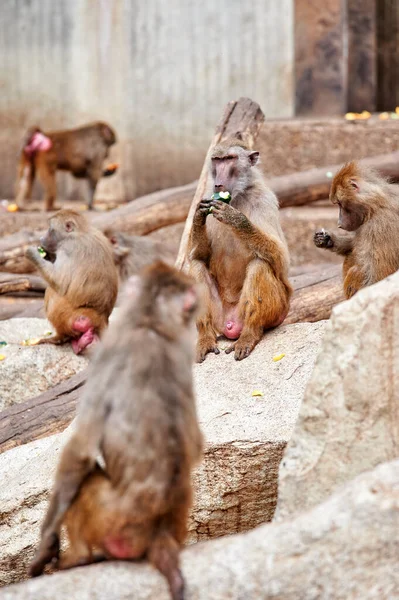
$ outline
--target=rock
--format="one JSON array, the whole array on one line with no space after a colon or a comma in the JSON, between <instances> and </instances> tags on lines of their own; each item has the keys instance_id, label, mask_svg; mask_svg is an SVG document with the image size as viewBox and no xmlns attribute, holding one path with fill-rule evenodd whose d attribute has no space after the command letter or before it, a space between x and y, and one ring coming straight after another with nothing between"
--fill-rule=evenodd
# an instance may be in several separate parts
<instances>
[{"instance_id":1,"label":"rock","mask_svg":"<svg viewBox=\"0 0 399 600\"><path fill-rule=\"evenodd\" d=\"M196 545L186 549L182 554L182 565L187 591L186 597L192 600L225 600L254 599L314 600L320 598L343 600L354 598L382 600L396 598L399 587L399 573L397 566L399 551L399 460L382 465L350 482L324 503L293 519L277 524L266 524L248 533L230 536ZM41 577L0 591L0 600L23 600L30 598L45 600L106 600L112 599L125 600L170 600L164 579L148 565L110 562Z\"/></svg>"},{"instance_id":2,"label":"rock","mask_svg":"<svg viewBox=\"0 0 399 600\"><path fill-rule=\"evenodd\" d=\"M296 420L300 402L320 347L325 322L307 323L281 327L269 333L249 357L241 362L236 362L232 354L210 355L203 364L195 366L194 373L199 418L206 442L205 458L194 477L196 497L190 520L190 542L249 529L271 518L275 509L278 467L285 445L290 437ZM0 502L3 518L0 522L0 579L5 584L26 578L26 567L38 539L40 525L60 448L68 433L53 436L54 446L47 447L48 439L35 442L33 460L25 462L31 451L31 443L3 454L0 463L0 481L7 469L7 486L0 487ZM11 461L26 465L13 474ZM273 362L272 357L283 352L285 356L280 362ZM264 396L251 396L254 391L261 391Z\"/></svg>"},{"instance_id":3,"label":"rock","mask_svg":"<svg viewBox=\"0 0 399 600\"><path fill-rule=\"evenodd\" d=\"M51 488L60 451L72 430L71 425L65 432L24 445L13 449L0 455L0 481L7 481L7 485L0 486L0 536L2 547L0 551L0 585L4 585L27 578L27 567L30 559L38 542L41 523L47 504L49 492Z\"/></svg>"},{"instance_id":4,"label":"rock","mask_svg":"<svg viewBox=\"0 0 399 600\"><path fill-rule=\"evenodd\" d=\"M333 311L313 373L306 391L295 430L280 466L278 506L275 519L283 520L322 501L332 493L336 487L359 474L399 455L399 272L375 285L362 290L349 301L338 305Z\"/></svg>"},{"instance_id":5,"label":"rock","mask_svg":"<svg viewBox=\"0 0 399 600\"><path fill-rule=\"evenodd\" d=\"M45 319L32 318L26 319L14 319L0 322L0 341L7 341L7 346L0 346L0 353L6 357L0 364L0 410L35 396L75 374L84 368L88 363L88 359L82 356L75 356L69 343L63 346L45 345L25 347L21 345L22 340L40 337L53 329L50 323Z\"/></svg>"}]
</instances>

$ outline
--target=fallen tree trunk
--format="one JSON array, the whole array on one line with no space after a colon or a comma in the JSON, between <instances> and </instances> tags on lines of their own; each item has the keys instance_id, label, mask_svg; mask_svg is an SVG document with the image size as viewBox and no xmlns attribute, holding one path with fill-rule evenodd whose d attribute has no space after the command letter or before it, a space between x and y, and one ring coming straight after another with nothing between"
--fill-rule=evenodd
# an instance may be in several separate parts
<instances>
[{"instance_id":1,"label":"fallen tree trunk","mask_svg":"<svg viewBox=\"0 0 399 600\"><path fill-rule=\"evenodd\" d=\"M315 322L329 318L332 310L335 305L345 300L342 282L342 267L339 265L332 265L290 278L294 289L294 293L292 298L289 313L283 324L289 324L301 322Z\"/></svg>"},{"instance_id":2,"label":"fallen tree trunk","mask_svg":"<svg viewBox=\"0 0 399 600\"><path fill-rule=\"evenodd\" d=\"M43 293L46 288L46 284L42 278L38 276L11 274L0 274L0 295L7 294L11 295L16 293L35 292Z\"/></svg>"},{"instance_id":3,"label":"fallen tree trunk","mask_svg":"<svg viewBox=\"0 0 399 600\"><path fill-rule=\"evenodd\" d=\"M187 215L189 205L196 186L196 181L186 185L159 191L139 198L121 207L102 214L86 213L92 224L103 231L110 227L114 229L136 235L146 235L165 226L184 221Z\"/></svg>"},{"instance_id":4,"label":"fallen tree trunk","mask_svg":"<svg viewBox=\"0 0 399 600\"><path fill-rule=\"evenodd\" d=\"M191 203L181 241L176 263L177 269L183 269L186 259L189 240L191 232L194 215L197 205L204 196L208 184L209 168L209 160L214 147L225 138L238 136L252 147L262 125L264 121L264 115L259 105L248 98L241 98L237 101L230 102L226 107L225 111L209 147L195 193Z\"/></svg>"},{"instance_id":5,"label":"fallen tree trunk","mask_svg":"<svg viewBox=\"0 0 399 600\"><path fill-rule=\"evenodd\" d=\"M83 370L69 379L50 389L36 397L8 408L0 413L0 454L14 447L63 431L75 416L77 402L80 390L86 379L87 370Z\"/></svg>"},{"instance_id":6,"label":"fallen tree trunk","mask_svg":"<svg viewBox=\"0 0 399 600\"><path fill-rule=\"evenodd\" d=\"M9 296L2 296L0 299L0 321L18 317L19 318L29 318L33 317L40 318L44 318L44 301L43 297L38 298Z\"/></svg>"},{"instance_id":7,"label":"fallen tree trunk","mask_svg":"<svg viewBox=\"0 0 399 600\"><path fill-rule=\"evenodd\" d=\"M103 231L109 228L137 235L145 235L171 224L183 222L187 215L192 197L196 186L196 181L187 185L160 191L142 197L114 210L102 214L90 213L85 213L93 225ZM25 256L25 251L28 246L39 244L39 238L44 234L43 230L34 232L19 232L0 240L0 271L19 274L35 272L35 268Z\"/></svg>"},{"instance_id":8,"label":"fallen tree trunk","mask_svg":"<svg viewBox=\"0 0 399 600\"><path fill-rule=\"evenodd\" d=\"M332 165L324 167L268 179L268 184L278 197L280 208L291 206L297 206L328 198L332 177L339 169L342 165ZM385 176L390 178L395 181L399 181L399 151L391 153L362 159L358 161L360 165L375 169Z\"/></svg>"}]
</instances>

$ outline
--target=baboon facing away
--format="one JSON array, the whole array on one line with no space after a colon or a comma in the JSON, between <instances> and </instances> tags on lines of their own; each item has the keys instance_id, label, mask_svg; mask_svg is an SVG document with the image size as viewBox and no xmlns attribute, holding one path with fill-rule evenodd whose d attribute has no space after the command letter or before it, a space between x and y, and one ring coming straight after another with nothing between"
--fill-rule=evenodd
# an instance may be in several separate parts
<instances>
[{"instance_id":1,"label":"baboon facing away","mask_svg":"<svg viewBox=\"0 0 399 600\"><path fill-rule=\"evenodd\" d=\"M166 576L174 600L184 600L184 582L179 566L179 549L186 536L188 511L191 505L191 473L202 454L202 437L198 424L193 390L192 369L195 341L195 316L197 309L197 294L191 278L159 261L128 280L120 312L108 328L91 363L85 390L80 402L75 431L62 453L48 510L42 528L41 542L30 569L32 576L41 574L46 564L59 555L59 539L61 524L66 524L71 544L69 555L64 559L64 567L92 562L101 558L136 559L146 557ZM95 464L99 454L104 458L104 471Z\"/></svg>"}]
</instances>

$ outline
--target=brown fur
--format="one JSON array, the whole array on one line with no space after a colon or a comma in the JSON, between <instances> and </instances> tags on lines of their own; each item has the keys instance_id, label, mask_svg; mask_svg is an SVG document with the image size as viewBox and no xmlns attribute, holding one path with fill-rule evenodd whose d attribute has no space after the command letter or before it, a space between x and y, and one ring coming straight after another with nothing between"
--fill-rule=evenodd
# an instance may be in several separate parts
<instances>
[{"instance_id":1,"label":"brown fur","mask_svg":"<svg viewBox=\"0 0 399 600\"><path fill-rule=\"evenodd\" d=\"M31 567L31 574L39 575L48 561L59 554L59 533L62 522L66 524L71 547L63 566L71 566L96 560L96 551L105 557L135 559L146 556L167 577L174 600L183 600L183 581L178 564L178 551L186 536L188 511L191 505L191 474L193 466L201 457L202 439L197 420L193 391L192 370L197 299L191 278L160 262L145 269L142 274L129 280L121 312L109 327L91 364L87 383L80 403L75 432L62 453L49 508L42 527L41 543ZM95 466L99 453L104 458L105 472Z\"/></svg>"},{"instance_id":2,"label":"brown fur","mask_svg":"<svg viewBox=\"0 0 399 600\"><path fill-rule=\"evenodd\" d=\"M208 352L220 353L217 347L217 335L225 333L228 322L237 324L237 332L242 329L237 341L226 352L234 350L237 361L245 358L260 340L265 330L280 324L287 315L292 288L288 280L289 257L286 242L279 222L277 198L267 186L263 176L256 166L258 153L250 151L241 140L231 140L214 148L209 168L211 184L207 194L224 189L231 193L232 199L229 205L218 201L203 200L197 207L189 245L189 270L204 287L205 309L197 321L199 336L197 347L197 362L203 361ZM213 212L208 216L210 206Z\"/></svg>"},{"instance_id":3,"label":"brown fur","mask_svg":"<svg viewBox=\"0 0 399 600\"><path fill-rule=\"evenodd\" d=\"M343 271L345 296L349 298L362 288L381 280L399 269L399 188L371 170L362 169L356 162L350 162L340 169L333 180L329 199L340 207L338 226L347 231L341 233L322 230L315 233L314 240L316 246L325 248L344 256Z\"/></svg>"},{"instance_id":4,"label":"brown fur","mask_svg":"<svg viewBox=\"0 0 399 600\"><path fill-rule=\"evenodd\" d=\"M104 232L106 236L110 241L112 245L113 256L115 264L118 270L120 281L123 282L131 276L136 274L143 268L158 260L162 260L168 264L173 265L175 257L173 251L167 246L148 237L131 235L119 232L109 228Z\"/></svg>"},{"instance_id":5,"label":"brown fur","mask_svg":"<svg viewBox=\"0 0 399 600\"><path fill-rule=\"evenodd\" d=\"M109 242L101 232L91 227L83 215L71 210L61 210L49 219L49 230L41 241L42 246L54 262L42 258L36 248L28 248L26 255L35 265L48 284L45 294L45 306L47 317L57 331L55 336L41 340L41 343L62 343L81 336L74 328L74 324L79 317L87 317L91 322L95 332L100 334L108 324L108 318L114 306L118 289L118 280ZM73 224L73 231L67 232L65 228L68 223Z\"/></svg>"},{"instance_id":6,"label":"brown fur","mask_svg":"<svg viewBox=\"0 0 399 600\"><path fill-rule=\"evenodd\" d=\"M25 150L35 132L41 132L40 127L33 127L29 129L24 138L18 166L16 202L20 209L24 209L26 199L30 198L36 173L45 191L45 210L52 210L56 197L56 170L70 171L76 178L87 178L89 183L90 195L88 206L91 210L97 183L104 174L103 169L103 162L108 155L110 146L116 142L116 135L112 128L104 122L95 122L78 128L66 130L43 132L54 143L48 151L37 151L32 155L28 155Z\"/></svg>"}]
</instances>

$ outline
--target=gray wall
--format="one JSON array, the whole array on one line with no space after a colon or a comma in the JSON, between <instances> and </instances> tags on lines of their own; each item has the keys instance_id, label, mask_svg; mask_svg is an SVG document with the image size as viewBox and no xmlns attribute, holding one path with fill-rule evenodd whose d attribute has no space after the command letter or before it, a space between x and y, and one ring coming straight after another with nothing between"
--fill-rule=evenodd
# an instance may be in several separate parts
<instances>
[{"instance_id":1,"label":"gray wall","mask_svg":"<svg viewBox=\"0 0 399 600\"><path fill-rule=\"evenodd\" d=\"M267 117L288 117L293 115L293 0L161 0L2 0L0 11L0 197L10 197L13 192L16 155L20 137L27 125L38 124L47 129L75 126L99 118L109 121L116 128L120 141L114 155L121 164L120 175L103 183L102 191L112 182L112 193L129 199L150 191L191 181L197 176L210 137L227 101L246 95L260 103ZM75 183L64 175L60 177L61 192L65 197L85 192L84 182Z\"/></svg>"}]
</instances>

